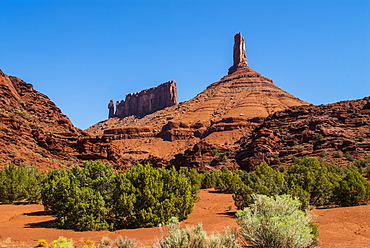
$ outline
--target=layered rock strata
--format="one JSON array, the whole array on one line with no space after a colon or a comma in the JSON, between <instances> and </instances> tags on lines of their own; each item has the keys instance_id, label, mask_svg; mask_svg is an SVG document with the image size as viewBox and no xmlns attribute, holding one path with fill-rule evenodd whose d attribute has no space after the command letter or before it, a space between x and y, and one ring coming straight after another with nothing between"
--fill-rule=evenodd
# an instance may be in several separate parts
<instances>
[{"instance_id":1,"label":"layered rock strata","mask_svg":"<svg viewBox=\"0 0 370 248\"><path fill-rule=\"evenodd\" d=\"M240 32L234 37L233 64L229 70L229 74L218 81L210 85L202 92L190 100L155 112L136 119L133 115L121 119L111 118L95 125L86 130L92 135L110 134L112 140L118 141L122 140L121 146L132 151L141 150L162 157L172 156L176 152L185 150L202 140L215 144L233 143L250 132L258 125L262 123L264 118L277 111L283 110L291 106L303 105L307 103L284 91L274 84L272 80L248 67L244 39ZM152 127L153 132L147 132L137 129L138 134L113 134L117 131L108 131L112 129L136 126L148 126ZM175 143L177 149L173 149L171 144L171 150L161 149L159 154L157 148L163 141ZM108 107L112 110L113 102Z\"/></svg>"},{"instance_id":2,"label":"layered rock strata","mask_svg":"<svg viewBox=\"0 0 370 248\"><path fill-rule=\"evenodd\" d=\"M120 156L119 152L106 136L89 137L84 131L74 127L72 123L67 116L63 114L59 108L45 95L35 90L32 85L18 78L6 75L0 69L0 167L8 165L12 163L16 165L30 165L42 168L54 168L65 167L76 163L80 163L84 160L99 159L109 162L116 166L122 166L125 162Z\"/></svg>"},{"instance_id":3,"label":"layered rock strata","mask_svg":"<svg viewBox=\"0 0 370 248\"><path fill-rule=\"evenodd\" d=\"M293 158L301 158L307 156L317 157L328 163L345 165L349 163L353 163L355 159L363 158L370 155L370 96L360 100L345 101L327 105L313 106L315 105L292 107L283 111L277 112L269 116L264 123L255 129L252 136L243 138L238 152L236 158L241 167L248 170L253 170L253 168L263 162L266 162L271 165L279 166L280 164L291 163Z\"/></svg>"},{"instance_id":4,"label":"layered rock strata","mask_svg":"<svg viewBox=\"0 0 370 248\"><path fill-rule=\"evenodd\" d=\"M116 102L116 108L114 112L114 106L112 99L108 105L109 113L109 118L117 117L122 118L133 115L137 117L142 117L146 115L165 108L178 104L178 100L176 82L175 81L171 81L164 83L159 85L159 86L141 91L140 92L127 94L125 100L119 101Z\"/></svg>"}]
</instances>

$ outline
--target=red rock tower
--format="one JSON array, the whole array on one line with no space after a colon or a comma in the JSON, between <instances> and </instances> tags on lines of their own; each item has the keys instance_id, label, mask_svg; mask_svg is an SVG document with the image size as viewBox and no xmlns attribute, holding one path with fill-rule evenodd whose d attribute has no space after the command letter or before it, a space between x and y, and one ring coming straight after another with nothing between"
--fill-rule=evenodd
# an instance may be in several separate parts
<instances>
[{"instance_id":1,"label":"red rock tower","mask_svg":"<svg viewBox=\"0 0 370 248\"><path fill-rule=\"evenodd\" d=\"M247 59L245 46L244 39L241 33L239 33L234 36L233 59L233 66L229 68L228 73L229 74L230 74L242 68L247 68L248 66L248 59Z\"/></svg>"}]
</instances>

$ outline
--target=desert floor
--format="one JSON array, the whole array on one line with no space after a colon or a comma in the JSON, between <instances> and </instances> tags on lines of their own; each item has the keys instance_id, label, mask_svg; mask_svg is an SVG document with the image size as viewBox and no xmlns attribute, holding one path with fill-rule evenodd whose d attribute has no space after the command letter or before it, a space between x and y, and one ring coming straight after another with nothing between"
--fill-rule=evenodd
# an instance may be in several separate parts
<instances>
[{"instance_id":1,"label":"desert floor","mask_svg":"<svg viewBox=\"0 0 370 248\"><path fill-rule=\"evenodd\" d=\"M135 238L140 241L143 247L151 246L156 241L161 238L163 230L159 228L150 228L117 230L113 232L103 231L76 232L69 230L61 230L52 228L53 217L45 213L42 205L0 205L0 247L35 247L38 239L45 239L49 242L56 239L60 236L64 236L73 239L75 245L82 247L86 240L92 240L97 241L104 237L108 237L113 240L119 235L124 237ZM316 221L319 223L320 231L319 247L370 247L370 205L354 207L323 209L315 209L313 212L317 217ZM226 226L237 227L235 215L236 209L230 194L221 194L211 190L201 190L200 195L200 200L195 204L193 212L188 219L182 222L182 228L186 225L195 225L201 222L205 230L209 233L217 231L222 231Z\"/></svg>"}]
</instances>

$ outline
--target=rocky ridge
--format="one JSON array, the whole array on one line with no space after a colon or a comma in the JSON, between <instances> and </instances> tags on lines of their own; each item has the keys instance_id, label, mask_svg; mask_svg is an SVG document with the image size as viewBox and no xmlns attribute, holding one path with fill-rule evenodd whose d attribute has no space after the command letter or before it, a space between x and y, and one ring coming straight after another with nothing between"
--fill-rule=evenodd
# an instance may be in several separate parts
<instances>
[{"instance_id":1,"label":"rocky ridge","mask_svg":"<svg viewBox=\"0 0 370 248\"><path fill-rule=\"evenodd\" d=\"M370 96L360 100L346 101L325 105L316 106L312 105L308 106L298 106L274 113L267 118L264 123L255 129L252 136L244 138L241 143L240 150L235 156L239 164L242 168L250 170L262 162L266 162L270 165L274 165L278 166L291 161L294 157L315 156L326 162L336 164L347 164L356 159L363 158L370 154Z\"/></svg>"},{"instance_id":2,"label":"rocky ridge","mask_svg":"<svg viewBox=\"0 0 370 248\"><path fill-rule=\"evenodd\" d=\"M3 149L0 150L0 165L4 166L12 163L18 165L29 165L43 168L64 167L76 163L80 163L84 160L95 159L101 159L119 165L125 162L120 159L116 148L103 137L90 137L82 130L75 128L67 116L63 114L59 108L45 95L33 89L33 86L16 77L8 76L0 70L0 145Z\"/></svg>"}]
</instances>

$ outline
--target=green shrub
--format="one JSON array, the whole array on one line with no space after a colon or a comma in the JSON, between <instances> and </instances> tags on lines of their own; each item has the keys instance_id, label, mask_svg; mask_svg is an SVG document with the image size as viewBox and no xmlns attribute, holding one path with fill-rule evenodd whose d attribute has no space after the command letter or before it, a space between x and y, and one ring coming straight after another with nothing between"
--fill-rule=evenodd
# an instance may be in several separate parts
<instances>
[{"instance_id":1,"label":"green shrub","mask_svg":"<svg viewBox=\"0 0 370 248\"><path fill-rule=\"evenodd\" d=\"M197 170L193 168L191 169L190 169L186 167L181 167L179 171L179 174L189 179L189 180L191 187L192 197L193 195L194 200L199 200L198 194L202 184L203 178L204 177L203 174L199 174Z\"/></svg>"},{"instance_id":2,"label":"green shrub","mask_svg":"<svg viewBox=\"0 0 370 248\"><path fill-rule=\"evenodd\" d=\"M202 180L201 187L202 189L209 188L215 188L216 186L217 177L216 179L216 173L208 171L207 171L202 174L203 179Z\"/></svg>"},{"instance_id":3,"label":"green shrub","mask_svg":"<svg viewBox=\"0 0 370 248\"><path fill-rule=\"evenodd\" d=\"M44 239L39 239L38 238L36 247L46 247L48 244L46 240Z\"/></svg>"},{"instance_id":4,"label":"green shrub","mask_svg":"<svg viewBox=\"0 0 370 248\"><path fill-rule=\"evenodd\" d=\"M313 221L313 217L308 213L300 210L300 202L291 198L291 196L287 195L272 196L270 197L263 195L253 195L254 203L242 211L237 213L238 220L237 221L240 226L240 231L242 238L254 247L262 248L279 247L294 248L313 247L317 239L317 228L314 227Z\"/></svg>"},{"instance_id":5,"label":"green shrub","mask_svg":"<svg viewBox=\"0 0 370 248\"><path fill-rule=\"evenodd\" d=\"M176 216L183 221L192 210L195 198L200 186L200 176L196 171L183 169L180 175L175 169L156 169L148 165L139 164L130 168L127 172L115 174L111 166L98 161L84 163L84 169L77 166L67 169L51 170L43 182L42 198L45 209L52 210L56 217L55 223L57 227L82 231L87 230L97 230L112 229L116 227L144 227L155 226L167 220L172 216Z\"/></svg>"},{"instance_id":6,"label":"green shrub","mask_svg":"<svg viewBox=\"0 0 370 248\"><path fill-rule=\"evenodd\" d=\"M169 232L169 236L163 238L154 246L160 248L223 248L221 247L230 248L237 248L241 247L238 243L236 239L236 233L230 229L226 229L222 235L218 233L211 235L207 235L206 231L204 231L201 223L196 226L188 226L184 229L180 229L180 225L177 218L171 218L168 224Z\"/></svg>"},{"instance_id":7,"label":"green shrub","mask_svg":"<svg viewBox=\"0 0 370 248\"><path fill-rule=\"evenodd\" d=\"M148 165L144 165L139 164L132 167L124 173L118 173L116 176L116 190L113 197L115 203L112 210L115 217L115 221L119 227L152 227L165 222L173 216L175 216L182 220L186 219L188 215L192 211L194 203L191 186L188 178L179 175L175 168L167 169L156 169Z\"/></svg>"},{"instance_id":8,"label":"green shrub","mask_svg":"<svg viewBox=\"0 0 370 248\"><path fill-rule=\"evenodd\" d=\"M347 153L346 151L344 155L345 157L348 161L354 161L354 159L351 154L347 151Z\"/></svg>"},{"instance_id":9,"label":"green shrub","mask_svg":"<svg viewBox=\"0 0 370 248\"><path fill-rule=\"evenodd\" d=\"M213 148L212 151L212 155L216 157L219 156L219 149L217 148Z\"/></svg>"},{"instance_id":10,"label":"green shrub","mask_svg":"<svg viewBox=\"0 0 370 248\"><path fill-rule=\"evenodd\" d=\"M15 201L21 201L36 202L41 199L41 182L44 174L38 171L37 168L29 166L21 166L19 167L12 164L0 170L0 202L7 203L12 203Z\"/></svg>"},{"instance_id":11,"label":"green shrub","mask_svg":"<svg viewBox=\"0 0 370 248\"><path fill-rule=\"evenodd\" d=\"M252 194L263 194L268 196L282 194L286 192L286 182L284 174L270 167L265 163L263 163L256 167L255 172L241 174L240 176L244 185L236 189L233 196L235 203L238 209L242 209L250 205L253 201Z\"/></svg>"},{"instance_id":12,"label":"green shrub","mask_svg":"<svg viewBox=\"0 0 370 248\"><path fill-rule=\"evenodd\" d=\"M62 236L61 235L58 239L58 240L53 241L50 245L50 248L75 248L75 245L74 247L72 239L68 239Z\"/></svg>"},{"instance_id":13,"label":"green shrub","mask_svg":"<svg viewBox=\"0 0 370 248\"><path fill-rule=\"evenodd\" d=\"M320 153L320 157L324 158L325 157L327 156L327 152L325 150Z\"/></svg>"},{"instance_id":14,"label":"green shrub","mask_svg":"<svg viewBox=\"0 0 370 248\"><path fill-rule=\"evenodd\" d=\"M367 188L369 184L366 179L361 176L356 167L353 166L346 166L340 167L323 163L316 158L311 157L307 157L302 159L295 159L295 164L291 165L286 173L284 174L270 167L266 163L256 167L256 172L238 174L243 183L242 186L236 189L233 196L234 202L238 209L242 209L253 203L253 194L261 194L269 196L287 194L300 200L302 209L306 209L310 205L319 206L337 204L345 206L353 205L357 205L368 200L370 196ZM368 166L366 158L365 160L359 160L355 162L357 167Z\"/></svg>"},{"instance_id":15,"label":"green shrub","mask_svg":"<svg viewBox=\"0 0 370 248\"><path fill-rule=\"evenodd\" d=\"M360 173L364 173L369 179L370 175L370 157L368 156L367 156L363 159L357 159L354 164L358 169Z\"/></svg>"},{"instance_id":16,"label":"green shrub","mask_svg":"<svg viewBox=\"0 0 370 248\"><path fill-rule=\"evenodd\" d=\"M366 139L365 138L361 136L357 138L359 139L358 140L361 142L362 142Z\"/></svg>"},{"instance_id":17,"label":"green shrub","mask_svg":"<svg viewBox=\"0 0 370 248\"><path fill-rule=\"evenodd\" d=\"M336 151L332 153L333 158L340 158L342 156L341 152Z\"/></svg>"},{"instance_id":18,"label":"green shrub","mask_svg":"<svg viewBox=\"0 0 370 248\"><path fill-rule=\"evenodd\" d=\"M314 140L320 140L324 138L324 136L320 133L316 133L313 137Z\"/></svg>"},{"instance_id":19,"label":"green shrub","mask_svg":"<svg viewBox=\"0 0 370 248\"><path fill-rule=\"evenodd\" d=\"M221 167L223 168L219 171L214 171L216 180L215 183L215 189L219 190L220 192L227 193L233 193L243 185L243 183L237 173L233 173L226 167Z\"/></svg>"},{"instance_id":20,"label":"green shrub","mask_svg":"<svg viewBox=\"0 0 370 248\"><path fill-rule=\"evenodd\" d=\"M365 202L369 200L370 194L370 183L364 178L361 175L354 167L353 169L349 171L345 177L337 184L334 190L336 203L342 206L351 206L358 205Z\"/></svg>"},{"instance_id":21,"label":"green shrub","mask_svg":"<svg viewBox=\"0 0 370 248\"><path fill-rule=\"evenodd\" d=\"M77 166L70 169L51 170L48 174L43 186L42 195L43 204L46 209L52 210L56 217L55 223L57 227L77 230L81 231L88 230L104 230L114 227L110 221L110 209L112 202L112 196L115 185L114 183L114 171L110 165L99 161L84 162L84 169Z\"/></svg>"},{"instance_id":22,"label":"green shrub","mask_svg":"<svg viewBox=\"0 0 370 248\"><path fill-rule=\"evenodd\" d=\"M332 199L333 195L333 190L335 185L341 178L340 171L334 166L322 163L316 158L307 157L300 160L289 168L287 180L289 185L299 185L303 190L308 192L310 197L310 204L312 205L319 206L333 203Z\"/></svg>"},{"instance_id":23,"label":"green shrub","mask_svg":"<svg viewBox=\"0 0 370 248\"><path fill-rule=\"evenodd\" d=\"M301 202L301 206L300 209L302 210L307 210L310 204L310 193L303 189L302 186L298 185L293 184L295 183L289 182L288 181L288 186L286 192L283 193L290 195Z\"/></svg>"}]
</instances>

